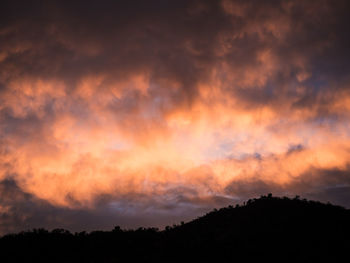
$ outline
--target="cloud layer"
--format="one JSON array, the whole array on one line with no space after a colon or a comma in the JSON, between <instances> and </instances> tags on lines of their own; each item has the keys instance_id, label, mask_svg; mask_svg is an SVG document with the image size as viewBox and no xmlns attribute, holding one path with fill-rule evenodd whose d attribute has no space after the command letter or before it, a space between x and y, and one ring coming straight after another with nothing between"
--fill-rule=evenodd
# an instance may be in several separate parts
<instances>
[{"instance_id":1,"label":"cloud layer","mask_svg":"<svg viewBox=\"0 0 350 263\"><path fill-rule=\"evenodd\" d=\"M269 192L284 195L298 195L349 206L350 128L350 38L347 27L350 23L348 1L228 1L160 1L75 1L71 3L59 1L5 1L0 11L0 169L1 192L0 211L2 233L38 226L57 227L62 225L72 229L112 227L116 223L130 228L139 225L163 225L194 217L211 208Z\"/></svg>"}]
</instances>

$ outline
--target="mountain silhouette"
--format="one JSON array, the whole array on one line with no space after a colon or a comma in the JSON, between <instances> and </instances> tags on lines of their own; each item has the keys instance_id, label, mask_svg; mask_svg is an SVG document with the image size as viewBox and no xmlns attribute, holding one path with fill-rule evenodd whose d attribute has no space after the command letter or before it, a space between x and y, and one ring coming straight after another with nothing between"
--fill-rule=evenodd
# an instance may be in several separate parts
<instances>
[{"instance_id":1,"label":"mountain silhouette","mask_svg":"<svg viewBox=\"0 0 350 263\"><path fill-rule=\"evenodd\" d=\"M285 197L274 197L270 194L256 199L251 199L242 205L231 206L213 211L190 222L166 227L163 231L153 228L141 228L134 230L124 230L117 226L111 231L100 231L73 233L63 229L56 229L52 231L40 229L3 236L0 240L0 262L345 262L349 261L350 237L350 210L339 206L301 199L298 196L292 199Z\"/></svg>"}]
</instances>

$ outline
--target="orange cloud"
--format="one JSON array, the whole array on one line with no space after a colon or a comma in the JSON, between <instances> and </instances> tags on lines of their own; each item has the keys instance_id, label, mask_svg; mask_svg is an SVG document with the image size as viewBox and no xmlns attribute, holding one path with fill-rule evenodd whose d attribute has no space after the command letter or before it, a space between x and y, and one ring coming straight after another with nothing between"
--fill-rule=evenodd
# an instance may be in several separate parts
<instances>
[{"instance_id":1,"label":"orange cloud","mask_svg":"<svg viewBox=\"0 0 350 263\"><path fill-rule=\"evenodd\" d=\"M154 202L162 198L164 203L177 198L192 203L211 203L211 197L219 197L235 200L271 189L282 193L312 193L321 189L350 183L342 173L349 170L350 136L348 123L350 102L349 85L348 36L343 33L348 16L344 10L348 10L346 1L314 3L310 2L280 1L263 4L253 1L180 1L179 7L173 3L162 4L148 3L154 8L148 9L142 4L133 7L124 2L118 9L112 2L101 8L96 8L96 3L86 3L85 14L78 6L55 2L37 10L36 18L18 9L18 21L8 20L0 30L0 42L4 48L0 54L0 181L12 180L21 191L57 207L75 209L95 209L99 198L109 195L111 203L126 199ZM9 210L9 204L0 204L0 212ZM333 171L336 175L331 182L324 179Z\"/></svg>"}]
</instances>

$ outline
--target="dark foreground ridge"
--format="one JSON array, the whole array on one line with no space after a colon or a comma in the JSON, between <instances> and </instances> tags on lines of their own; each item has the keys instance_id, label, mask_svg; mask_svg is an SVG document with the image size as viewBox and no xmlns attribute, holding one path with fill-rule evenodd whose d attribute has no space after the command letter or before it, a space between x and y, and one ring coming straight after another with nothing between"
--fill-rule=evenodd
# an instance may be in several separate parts
<instances>
[{"instance_id":1,"label":"dark foreground ridge","mask_svg":"<svg viewBox=\"0 0 350 263\"><path fill-rule=\"evenodd\" d=\"M111 231L96 231L89 233L83 232L73 234L65 230L57 229L50 232L43 229L37 229L29 232L7 235L0 239L0 262L348 262L350 245L350 210L337 206L313 201L301 200L297 197L293 199L272 197L270 193L257 199L249 200L244 206L228 207L213 211L188 223L166 228L163 232L153 228L140 228L136 230L123 230L118 227Z\"/></svg>"}]
</instances>

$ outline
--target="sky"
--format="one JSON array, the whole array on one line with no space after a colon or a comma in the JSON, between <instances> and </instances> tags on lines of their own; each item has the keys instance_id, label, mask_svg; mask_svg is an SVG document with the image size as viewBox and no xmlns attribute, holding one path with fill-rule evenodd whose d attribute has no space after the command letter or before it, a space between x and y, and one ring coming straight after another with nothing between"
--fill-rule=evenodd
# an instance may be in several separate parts
<instances>
[{"instance_id":1,"label":"sky","mask_svg":"<svg viewBox=\"0 0 350 263\"><path fill-rule=\"evenodd\" d=\"M212 209L243 202L248 199L271 193L278 196L296 196L350 207L350 67L349 0L294 1L288 0L220 0L216 1L194 0L102 1L1 1L0 16L0 234L38 228L65 228L73 231L111 229L118 224L125 229L146 226L162 227L193 219Z\"/></svg>"}]
</instances>

